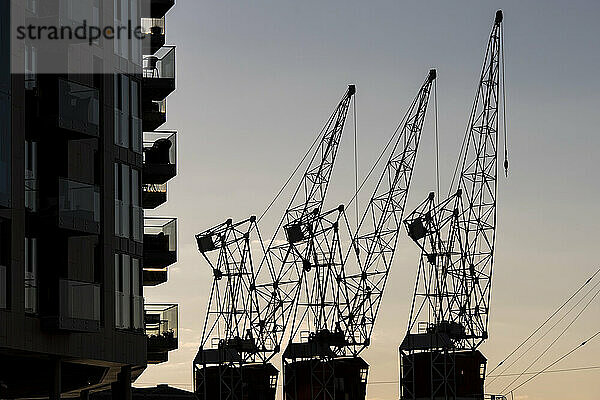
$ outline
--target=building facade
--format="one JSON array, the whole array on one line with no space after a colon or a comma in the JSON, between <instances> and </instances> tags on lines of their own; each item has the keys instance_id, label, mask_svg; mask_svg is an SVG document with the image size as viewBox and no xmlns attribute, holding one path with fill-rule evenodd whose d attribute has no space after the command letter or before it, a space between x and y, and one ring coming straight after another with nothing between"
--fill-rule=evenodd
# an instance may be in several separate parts
<instances>
[{"instance_id":1,"label":"building facade","mask_svg":"<svg viewBox=\"0 0 600 400\"><path fill-rule=\"evenodd\" d=\"M177 227L175 218L144 217L144 209L155 209L166 201L167 182L176 175L176 132L158 130L166 120L166 97L175 90L175 46L165 46L165 17L175 0L57 0L51 1L15 0L0 2L0 270L0 380L0 398L61 397L85 396L93 391L111 388L117 398L131 398L131 384L149 364L167 361L169 352L177 348L177 305L154 305L144 301L144 287L166 283L168 266L177 261ZM74 27L83 25L104 26L140 25L141 40L81 40L50 47L29 38L15 44L10 25L40 23ZM61 68L49 74L46 65Z\"/></svg>"}]
</instances>

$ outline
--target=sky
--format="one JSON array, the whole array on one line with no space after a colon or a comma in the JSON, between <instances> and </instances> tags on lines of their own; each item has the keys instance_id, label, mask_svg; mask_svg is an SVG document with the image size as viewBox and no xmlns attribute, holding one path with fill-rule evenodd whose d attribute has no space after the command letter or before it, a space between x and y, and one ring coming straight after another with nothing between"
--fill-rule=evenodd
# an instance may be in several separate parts
<instances>
[{"instance_id":1,"label":"sky","mask_svg":"<svg viewBox=\"0 0 600 400\"><path fill-rule=\"evenodd\" d=\"M169 183L169 202L149 214L178 217L179 262L169 269L169 282L155 288L145 288L146 302L179 303L179 350L169 353L169 362L148 368L135 385L143 386L166 383L191 390L192 361L198 349L212 275L197 250L193 235L229 218L238 219L261 214L314 139L349 83L356 84L359 175L364 177L395 128L429 70L437 68L441 183L443 193L447 190L463 136L494 14L499 7L504 11L509 177L499 176L497 240L489 339L481 349L492 367L502 360L598 268L597 248L600 228L598 165L600 105L600 67L599 36L600 3L593 1L297 1L180 1L167 16L167 42L177 44L177 91L169 97L166 129L178 129L178 176ZM370 348L362 356L371 365L367 399L398 399L398 346L405 333L418 261L417 247L402 233ZM600 394L600 368L582 371L543 374L513 393L516 399L541 400L592 400ZM428 115L406 211L414 209L435 187L435 161L433 119ZM538 371L600 329L600 301L595 300L567 332L529 371ZM326 206L347 202L353 192L352 132L345 132ZM598 366L599 337L552 369ZM260 223L262 235L270 236L285 207L281 200ZM509 372L521 372L560 331L549 335ZM499 392L512 378L503 376L487 388L487 392Z\"/></svg>"}]
</instances>

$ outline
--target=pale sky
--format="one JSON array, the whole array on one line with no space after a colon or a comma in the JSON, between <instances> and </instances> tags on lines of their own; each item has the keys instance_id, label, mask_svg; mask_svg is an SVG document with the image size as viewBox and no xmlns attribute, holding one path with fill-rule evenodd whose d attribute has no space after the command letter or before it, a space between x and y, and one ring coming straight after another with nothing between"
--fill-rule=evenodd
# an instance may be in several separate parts
<instances>
[{"instance_id":1,"label":"pale sky","mask_svg":"<svg viewBox=\"0 0 600 400\"><path fill-rule=\"evenodd\" d=\"M168 98L168 129L178 129L178 175L169 185L169 202L152 214L179 217L179 262L170 268L168 283L145 291L146 302L175 302L180 304L180 345L165 364L150 366L138 381L137 386L166 383L191 390L192 361L198 348L212 275L196 249L193 235L230 217L237 220L262 212L295 166L350 82L357 86L360 175L364 175L391 134L430 68L437 67L442 191L447 190L474 95L485 46L496 8L504 11L510 177L499 179L497 240L489 339L482 349L492 368L571 294L598 266L597 249L600 229L600 186L596 175L600 137L598 131L600 102L599 1L316 1L259 0L251 1L180 1L167 17L167 42L177 44L178 90ZM405 333L418 259L417 247L402 233L370 349L362 357L371 365L367 395L369 399L398 399L398 346ZM515 398L533 400L593 400L600 396L600 368L585 371L543 374L515 393ZM407 208L411 211L435 186L432 114L427 119ZM600 303L597 299L548 354L531 369L536 372L600 329ZM348 130L343 140L326 207L347 202L353 190L352 133ZM600 349L598 338L552 369L597 366ZM269 237L282 213L284 202L279 202L261 223L262 236ZM503 377L486 389L495 393L511 380ZM519 372L539 354L537 350L510 372Z\"/></svg>"}]
</instances>

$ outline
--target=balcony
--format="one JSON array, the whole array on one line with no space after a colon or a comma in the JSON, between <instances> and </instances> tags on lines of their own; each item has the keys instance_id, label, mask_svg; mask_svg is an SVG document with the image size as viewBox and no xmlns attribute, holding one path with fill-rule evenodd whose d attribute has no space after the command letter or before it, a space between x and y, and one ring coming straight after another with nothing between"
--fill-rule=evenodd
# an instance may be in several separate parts
<instances>
[{"instance_id":1,"label":"balcony","mask_svg":"<svg viewBox=\"0 0 600 400\"><path fill-rule=\"evenodd\" d=\"M143 268L143 286L151 287L159 285L163 283L167 282L168 278L167 270L166 268L158 269L149 269Z\"/></svg>"},{"instance_id":2,"label":"balcony","mask_svg":"<svg viewBox=\"0 0 600 400\"><path fill-rule=\"evenodd\" d=\"M99 133L99 115L100 111L99 98L99 90L62 79L58 79L58 114L57 121L58 127L64 129L89 136L98 137Z\"/></svg>"},{"instance_id":3,"label":"balcony","mask_svg":"<svg viewBox=\"0 0 600 400\"><path fill-rule=\"evenodd\" d=\"M100 328L100 302L101 288L99 284L63 279L59 279L59 288L58 311L56 316L47 317L44 319L46 326L53 329L83 332L99 332Z\"/></svg>"},{"instance_id":4,"label":"balcony","mask_svg":"<svg viewBox=\"0 0 600 400\"><path fill-rule=\"evenodd\" d=\"M143 97L146 102L151 101L159 101L163 100L171 93L175 90L176 65L175 46L164 46L157 51L154 55L148 55L143 57Z\"/></svg>"},{"instance_id":5,"label":"balcony","mask_svg":"<svg viewBox=\"0 0 600 400\"><path fill-rule=\"evenodd\" d=\"M165 45L165 16L161 18L142 18L141 23L142 32L144 36L142 43L142 48L143 54L152 55L156 53L159 49Z\"/></svg>"},{"instance_id":6,"label":"balcony","mask_svg":"<svg viewBox=\"0 0 600 400\"><path fill-rule=\"evenodd\" d=\"M142 129L147 132L154 131L158 129L162 125L166 122L167 101L168 100L164 99L160 101L155 101L145 102L142 107Z\"/></svg>"},{"instance_id":7,"label":"balcony","mask_svg":"<svg viewBox=\"0 0 600 400\"><path fill-rule=\"evenodd\" d=\"M158 131L156 132L145 132L143 144L143 167L142 180L143 184L163 184L172 178L176 176L176 131Z\"/></svg>"},{"instance_id":8,"label":"balcony","mask_svg":"<svg viewBox=\"0 0 600 400\"><path fill-rule=\"evenodd\" d=\"M160 18L164 16L175 4L175 0L143 0L142 5L142 17Z\"/></svg>"},{"instance_id":9,"label":"balcony","mask_svg":"<svg viewBox=\"0 0 600 400\"><path fill-rule=\"evenodd\" d=\"M168 360L168 352L178 349L178 305L174 304L146 304L144 312L145 330L148 339L147 343L148 363L153 364L163 362Z\"/></svg>"},{"instance_id":10,"label":"balcony","mask_svg":"<svg viewBox=\"0 0 600 400\"><path fill-rule=\"evenodd\" d=\"M165 183L163 184L144 184L142 187L142 207L145 209L153 209L163 204L167 201L167 184Z\"/></svg>"},{"instance_id":11,"label":"balcony","mask_svg":"<svg viewBox=\"0 0 600 400\"><path fill-rule=\"evenodd\" d=\"M63 178L59 178L58 213L58 225L60 228L81 233L96 234L100 234L100 192L99 187L89 184L78 182Z\"/></svg>"},{"instance_id":12,"label":"balcony","mask_svg":"<svg viewBox=\"0 0 600 400\"><path fill-rule=\"evenodd\" d=\"M177 220L174 218L144 217L143 254L144 268L155 269L165 268L177 261Z\"/></svg>"}]
</instances>

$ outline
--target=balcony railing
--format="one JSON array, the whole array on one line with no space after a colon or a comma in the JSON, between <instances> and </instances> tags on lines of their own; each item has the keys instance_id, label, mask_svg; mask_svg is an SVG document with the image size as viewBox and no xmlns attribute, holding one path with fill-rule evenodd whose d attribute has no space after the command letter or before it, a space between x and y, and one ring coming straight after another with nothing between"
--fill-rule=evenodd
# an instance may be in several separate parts
<instances>
[{"instance_id":1,"label":"balcony railing","mask_svg":"<svg viewBox=\"0 0 600 400\"><path fill-rule=\"evenodd\" d=\"M176 162L177 158L176 147L176 131L157 131L155 132L145 132L143 146L143 167L142 182L145 184L164 184L170 179L176 176Z\"/></svg>"},{"instance_id":2,"label":"balcony railing","mask_svg":"<svg viewBox=\"0 0 600 400\"><path fill-rule=\"evenodd\" d=\"M178 348L178 305L174 304L145 304L144 309L145 332L148 338L148 362L153 363L160 362L166 359L166 353Z\"/></svg>"},{"instance_id":3,"label":"balcony railing","mask_svg":"<svg viewBox=\"0 0 600 400\"><path fill-rule=\"evenodd\" d=\"M143 286L156 286L161 284L167 282L168 276L167 268L157 269L149 269L143 268Z\"/></svg>"},{"instance_id":4,"label":"balcony railing","mask_svg":"<svg viewBox=\"0 0 600 400\"><path fill-rule=\"evenodd\" d=\"M144 209L153 209L163 204L167 201L167 184L165 183L163 184L144 184L142 187L142 205Z\"/></svg>"},{"instance_id":5,"label":"balcony railing","mask_svg":"<svg viewBox=\"0 0 600 400\"><path fill-rule=\"evenodd\" d=\"M158 128L166 122L167 102L166 98L160 101L154 101L144 102L142 106L142 125L143 131L149 132L157 130Z\"/></svg>"},{"instance_id":6,"label":"balcony railing","mask_svg":"<svg viewBox=\"0 0 600 400\"><path fill-rule=\"evenodd\" d=\"M176 66L176 56L175 46L162 46L155 54L143 56L143 94L146 101L152 100L157 101L162 100L175 90Z\"/></svg>"},{"instance_id":7,"label":"balcony railing","mask_svg":"<svg viewBox=\"0 0 600 400\"><path fill-rule=\"evenodd\" d=\"M149 268L164 268L176 262L177 260L177 220L174 218L146 217L144 219L143 253L144 261L144 267Z\"/></svg>"},{"instance_id":8,"label":"balcony railing","mask_svg":"<svg viewBox=\"0 0 600 400\"><path fill-rule=\"evenodd\" d=\"M141 15L144 17L160 18L164 16L175 4L175 0L143 0L142 3Z\"/></svg>"},{"instance_id":9,"label":"balcony railing","mask_svg":"<svg viewBox=\"0 0 600 400\"><path fill-rule=\"evenodd\" d=\"M95 332L99 331L100 325L100 300L101 288L99 284L63 279L59 279L59 298L58 317L55 322L56 329L89 332Z\"/></svg>"},{"instance_id":10,"label":"balcony railing","mask_svg":"<svg viewBox=\"0 0 600 400\"><path fill-rule=\"evenodd\" d=\"M99 94L99 90L63 79L59 79L58 88L58 127L81 133L94 136L99 136L99 115L100 111Z\"/></svg>"},{"instance_id":11,"label":"balcony railing","mask_svg":"<svg viewBox=\"0 0 600 400\"><path fill-rule=\"evenodd\" d=\"M142 18L141 23L142 32L144 36L143 41L143 54L152 55L156 53L159 49L165 45L165 18L164 16L160 18Z\"/></svg>"},{"instance_id":12,"label":"balcony railing","mask_svg":"<svg viewBox=\"0 0 600 400\"><path fill-rule=\"evenodd\" d=\"M78 182L60 177L59 182L58 213L59 225L61 228L93 234L100 234L100 192L99 187L89 184Z\"/></svg>"}]
</instances>

